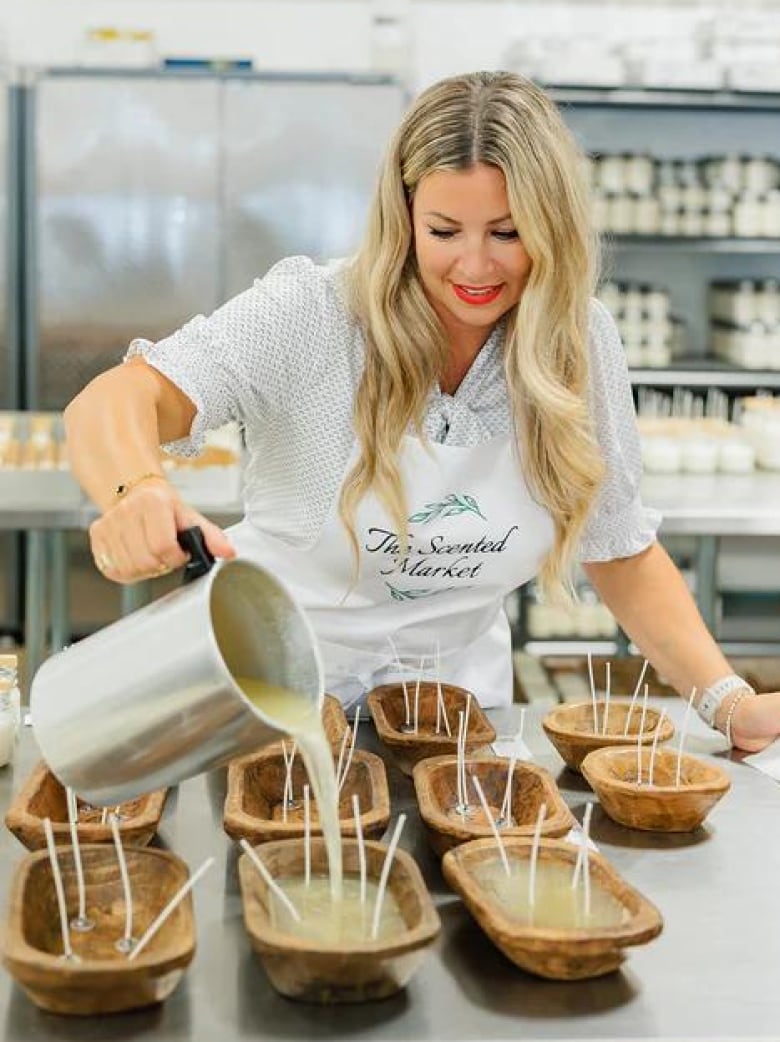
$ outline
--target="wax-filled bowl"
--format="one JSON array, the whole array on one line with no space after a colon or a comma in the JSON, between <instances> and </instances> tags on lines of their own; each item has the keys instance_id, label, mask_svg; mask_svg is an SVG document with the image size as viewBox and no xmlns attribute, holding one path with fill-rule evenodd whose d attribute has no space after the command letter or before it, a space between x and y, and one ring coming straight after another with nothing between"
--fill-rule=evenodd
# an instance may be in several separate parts
<instances>
[{"instance_id":1,"label":"wax-filled bowl","mask_svg":"<svg viewBox=\"0 0 780 1042\"><path fill-rule=\"evenodd\" d=\"M439 720L440 730L436 733L437 717L437 683L428 681L420 682L418 696L416 682L410 680L406 685L411 721L413 721L415 701L418 707L418 728L416 732L408 728L403 685L399 683L376 687L368 696L368 703L378 735L383 743L391 750L401 770L410 776L416 764L425 758L457 752L459 712L465 712L469 695L466 689L450 684L441 684L443 715ZM465 747L467 754L476 754L496 739L496 731L473 696L470 701ZM444 715L451 733L447 733Z\"/></svg>"},{"instance_id":2,"label":"wax-filled bowl","mask_svg":"<svg viewBox=\"0 0 780 1042\"><path fill-rule=\"evenodd\" d=\"M682 755L679 787L676 783L678 753L670 749L657 749L653 767L653 786L649 784L650 750L641 750L641 785L635 747L594 750L582 763L582 773L597 795L604 810L613 820L627 827L649 831L674 832L689 832L699 827L715 805L731 787L727 772L715 764L687 754Z\"/></svg>"},{"instance_id":3,"label":"wax-filled bowl","mask_svg":"<svg viewBox=\"0 0 780 1042\"><path fill-rule=\"evenodd\" d=\"M659 911L637 891L628 885L603 857L592 852L589 857L591 891L603 891L622 909L620 922L610 926L582 926L566 928L533 925L513 915L480 880L479 867L498 860L495 840L481 839L455 847L445 854L442 864L445 879L461 897L477 923L495 945L516 965L533 974L554 980L576 980L601 976L618 968L625 958L625 947L647 943L662 931L663 922ZM548 863L559 863L573 871L577 857L577 848L563 840L541 840L537 868L537 880ZM525 839L507 837L504 847L511 867L516 862L530 860L533 842Z\"/></svg>"},{"instance_id":4,"label":"wax-filled bowl","mask_svg":"<svg viewBox=\"0 0 780 1042\"><path fill-rule=\"evenodd\" d=\"M17 869L11 890L10 909L3 945L3 964L37 1007L57 1014L98 1015L145 1007L165 1000L179 983L195 952L195 926L190 894L184 898L137 958L131 961L115 947L125 929L125 906L118 862L114 850L104 845L83 845L81 849L86 889L86 915L95 925L89 932L70 931L70 939L77 961L64 960L53 875L46 851L38 851L25 857ZM188 878L188 866L172 853L146 848L128 848L125 852L134 901L133 934L137 940ZM78 907L76 872L71 848L57 848L68 909L72 914Z\"/></svg>"},{"instance_id":5,"label":"wax-filled bowl","mask_svg":"<svg viewBox=\"0 0 780 1042\"><path fill-rule=\"evenodd\" d=\"M325 942L292 935L274 925L269 888L245 853L238 861L246 930L274 988L286 997L320 1004L359 1003L382 999L396 993L407 984L440 932L440 920L416 863L405 851L396 849L388 881L388 892L397 903L404 924L394 936L375 940L368 938L358 942ZM302 875L304 870L304 844L299 840L285 840L262 845L255 850L274 879ZM368 880L379 880L387 848L372 841L364 844ZM343 842L344 876L357 876L359 871L358 844L354 839ZM311 845L311 868L314 875L327 873L327 858L323 839L314 839Z\"/></svg>"},{"instance_id":6,"label":"wax-filled bowl","mask_svg":"<svg viewBox=\"0 0 780 1042\"><path fill-rule=\"evenodd\" d=\"M68 818L66 789L44 763L40 761L12 801L5 816L5 825L28 850L43 849L46 845L43 821L47 816L51 821L56 844L70 845L71 839ZM123 844L145 847L157 832L168 790L163 788L127 801L110 810L117 812L119 829ZM104 809L91 807L77 799L79 813L78 834L80 843L109 843L113 841L110 820L101 823Z\"/></svg>"},{"instance_id":7,"label":"wax-filled bowl","mask_svg":"<svg viewBox=\"0 0 780 1042\"><path fill-rule=\"evenodd\" d=\"M225 830L234 840L246 839L253 844L304 836L304 812L303 787L309 781L302 759L297 755L292 770L293 796L292 806L284 807L285 764L282 754L272 750L230 764L223 820ZM366 838L380 837L384 832L390 817L390 799L385 767L381 758L371 753L356 749L339 796L339 816L342 835L356 836L356 829L352 801L354 794L359 798L361 829ZM318 812L313 794L310 799L311 835L321 835Z\"/></svg>"},{"instance_id":8,"label":"wax-filled bowl","mask_svg":"<svg viewBox=\"0 0 780 1042\"><path fill-rule=\"evenodd\" d=\"M596 704L596 719L598 726L594 727L594 710L591 701L558 706L544 717L542 725L546 734L568 767L579 772L584 758L593 750L607 747L636 745L639 740L644 744L652 743L661 715L657 709L647 707L644 725L640 735L641 707L636 704L630 712L630 703L611 700L606 715L606 730L603 730L606 703L600 700ZM668 741L674 734L674 727L668 717L664 716L658 742Z\"/></svg>"},{"instance_id":9,"label":"wax-filled bowl","mask_svg":"<svg viewBox=\"0 0 780 1042\"><path fill-rule=\"evenodd\" d=\"M440 855L456 845L492 835L492 830L469 778L477 777L494 820L498 821L502 836L526 837L533 834L541 803L547 805L541 835L555 837L566 835L575 822L552 778L544 768L522 762L516 762L512 778L508 822L499 821L506 789L509 759L493 757L468 758L466 762L468 811L464 814L458 806L457 756L441 756L424 760L416 765L413 775L418 804L433 849Z\"/></svg>"}]
</instances>

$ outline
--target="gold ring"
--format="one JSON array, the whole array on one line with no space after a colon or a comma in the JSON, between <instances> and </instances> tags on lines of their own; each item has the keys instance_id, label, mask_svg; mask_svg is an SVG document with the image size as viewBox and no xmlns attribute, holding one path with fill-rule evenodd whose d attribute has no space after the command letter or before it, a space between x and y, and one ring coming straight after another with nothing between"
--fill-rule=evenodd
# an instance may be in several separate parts
<instances>
[{"instance_id":1,"label":"gold ring","mask_svg":"<svg viewBox=\"0 0 780 1042\"><path fill-rule=\"evenodd\" d=\"M97 566L101 572L104 572L115 569L115 565L112 558L106 553L101 553L96 556L96 562Z\"/></svg>"},{"instance_id":2,"label":"gold ring","mask_svg":"<svg viewBox=\"0 0 780 1042\"><path fill-rule=\"evenodd\" d=\"M160 577L168 574L172 571L171 567L162 563L154 573L155 577Z\"/></svg>"}]
</instances>

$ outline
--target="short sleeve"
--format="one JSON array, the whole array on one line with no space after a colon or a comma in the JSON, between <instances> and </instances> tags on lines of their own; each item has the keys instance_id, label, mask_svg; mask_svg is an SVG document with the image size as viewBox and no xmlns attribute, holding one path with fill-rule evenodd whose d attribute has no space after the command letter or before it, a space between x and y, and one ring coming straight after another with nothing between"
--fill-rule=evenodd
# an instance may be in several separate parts
<instances>
[{"instance_id":1,"label":"short sleeve","mask_svg":"<svg viewBox=\"0 0 780 1042\"><path fill-rule=\"evenodd\" d=\"M188 437L166 446L169 450L184 455L195 455L202 447L205 433L230 421L244 422L246 415L284 413L310 377L312 369L312 347L321 325L326 286L322 270L306 257L294 257L278 262L266 275L209 316L199 315L168 337L156 343L138 338L131 343L125 360L140 356L179 387L192 401L197 411Z\"/></svg>"},{"instance_id":2,"label":"short sleeve","mask_svg":"<svg viewBox=\"0 0 780 1042\"><path fill-rule=\"evenodd\" d=\"M606 477L586 523L578 555L581 562L599 562L632 556L647 548L654 541L662 518L659 512L644 507L639 493L642 470L641 448L625 354L615 322L601 303L593 299L591 306L589 328L590 363L589 394L596 435L606 467Z\"/></svg>"}]
</instances>

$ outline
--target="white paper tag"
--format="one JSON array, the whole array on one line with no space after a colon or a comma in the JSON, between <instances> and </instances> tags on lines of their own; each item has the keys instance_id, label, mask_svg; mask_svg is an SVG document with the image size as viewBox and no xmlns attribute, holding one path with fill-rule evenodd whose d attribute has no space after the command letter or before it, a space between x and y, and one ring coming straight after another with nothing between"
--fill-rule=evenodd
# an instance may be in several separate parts
<instances>
[{"instance_id":1,"label":"white paper tag","mask_svg":"<svg viewBox=\"0 0 780 1042\"><path fill-rule=\"evenodd\" d=\"M571 828L569 832L563 837L564 841L579 847L583 845L584 833L579 827L576 826ZM598 853L598 847L589 836L588 839L588 849Z\"/></svg>"},{"instance_id":2,"label":"white paper tag","mask_svg":"<svg viewBox=\"0 0 780 1042\"><path fill-rule=\"evenodd\" d=\"M513 756L520 761L533 762L534 757L530 750L523 740L521 740L511 738L507 739L498 739L493 743L492 748L497 756L510 758Z\"/></svg>"},{"instance_id":3,"label":"white paper tag","mask_svg":"<svg viewBox=\"0 0 780 1042\"><path fill-rule=\"evenodd\" d=\"M768 775L776 781L780 781L780 740L776 740L769 746L760 752L752 754L744 758L742 762L746 763Z\"/></svg>"}]
</instances>

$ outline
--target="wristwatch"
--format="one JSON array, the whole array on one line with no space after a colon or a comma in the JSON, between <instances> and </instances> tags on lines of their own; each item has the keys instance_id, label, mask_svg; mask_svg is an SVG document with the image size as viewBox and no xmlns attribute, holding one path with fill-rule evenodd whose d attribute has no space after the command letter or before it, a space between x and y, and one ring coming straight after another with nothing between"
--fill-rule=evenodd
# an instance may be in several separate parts
<instances>
[{"instance_id":1,"label":"wristwatch","mask_svg":"<svg viewBox=\"0 0 780 1042\"><path fill-rule=\"evenodd\" d=\"M715 717L724 699L738 690L744 690L752 695L756 694L755 690L741 677L735 674L730 674L720 679L705 689L696 707L698 715L711 728L715 729Z\"/></svg>"}]
</instances>

